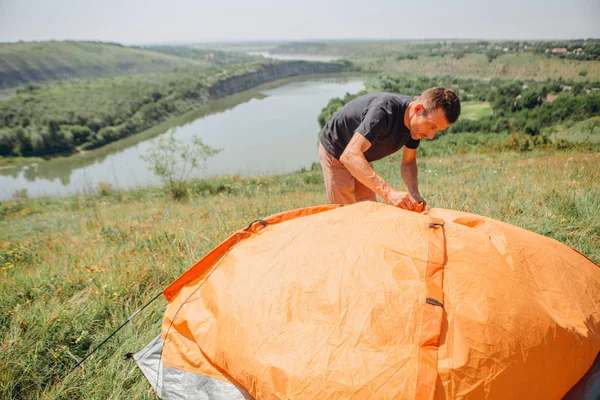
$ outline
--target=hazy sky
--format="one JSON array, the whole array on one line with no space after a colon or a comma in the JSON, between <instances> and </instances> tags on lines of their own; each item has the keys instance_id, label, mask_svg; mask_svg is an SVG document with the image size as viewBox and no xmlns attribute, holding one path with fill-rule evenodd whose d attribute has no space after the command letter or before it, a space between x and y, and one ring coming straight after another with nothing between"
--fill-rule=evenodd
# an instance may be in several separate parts
<instances>
[{"instance_id":1,"label":"hazy sky","mask_svg":"<svg viewBox=\"0 0 600 400\"><path fill-rule=\"evenodd\" d=\"M392 0L196 0L0 0L0 42L72 39L112 41L128 44L134 43L257 40L281 40L367 38L468 38L503 39L600 38L600 0L412 0L408 1Z\"/></svg>"}]
</instances>

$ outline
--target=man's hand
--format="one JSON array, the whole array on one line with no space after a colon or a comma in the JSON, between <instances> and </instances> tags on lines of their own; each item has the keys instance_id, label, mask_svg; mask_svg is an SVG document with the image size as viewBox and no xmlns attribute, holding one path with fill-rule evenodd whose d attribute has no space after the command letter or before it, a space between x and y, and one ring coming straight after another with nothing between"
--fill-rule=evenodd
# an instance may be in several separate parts
<instances>
[{"instance_id":1,"label":"man's hand","mask_svg":"<svg viewBox=\"0 0 600 400\"><path fill-rule=\"evenodd\" d=\"M425 211L426 207L426 202L424 198L417 192L413 193L411 193L412 196L419 205L416 210L418 212L420 212Z\"/></svg>"},{"instance_id":2,"label":"man's hand","mask_svg":"<svg viewBox=\"0 0 600 400\"><path fill-rule=\"evenodd\" d=\"M400 208L412 211L417 211L418 203L415 199L411 194L407 192L398 191L391 189L384 199L391 205L396 206Z\"/></svg>"},{"instance_id":3,"label":"man's hand","mask_svg":"<svg viewBox=\"0 0 600 400\"><path fill-rule=\"evenodd\" d=\"M405 147L404 149L401 167L401 174L404 182L410 194L419 205L412 211L420 212L424 211L426 206L426 202L420 194L418 188L418 168L416 162L416 150L407 148Z\"/></svg>"}]
</instances>

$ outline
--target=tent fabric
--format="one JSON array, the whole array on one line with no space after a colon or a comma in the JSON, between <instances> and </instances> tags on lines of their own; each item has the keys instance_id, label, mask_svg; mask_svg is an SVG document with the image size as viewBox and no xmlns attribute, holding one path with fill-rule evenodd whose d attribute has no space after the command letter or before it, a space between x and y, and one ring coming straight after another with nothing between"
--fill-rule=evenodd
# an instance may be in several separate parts
<instances>
[{"instance_id":1,"label":"tent fabric","mask_svg":"<svg viewBox=\"0 0 600 400\"><path fill-rule=\"evenodd\" d=\"M485 217L441 208L418 214L372 201L346 206L329 205L296 210L269 217L233 234L166 288L164 294L168 301L162 328L162 360L163 367L228 383L259 399L291 398L313 399L512 399L531 398L560 399L586 373L600 350L600 268L584 256L555 240ZM163 378L163 390L169 385Z\"/></svg>"},{"instance_id":2,"label":"tent fabric","mask_svg":"<svg viewBox=\"0 0 600 400\"><path fill-rule=\"evenodd\" d=\"M164 366L161 361L162 345L161 334L154 339L143 349L134 355L134 359L160 399L179 400L246 400L253 398L242 389L228 382L202 375Z\"/></svg>"}]
</instances>

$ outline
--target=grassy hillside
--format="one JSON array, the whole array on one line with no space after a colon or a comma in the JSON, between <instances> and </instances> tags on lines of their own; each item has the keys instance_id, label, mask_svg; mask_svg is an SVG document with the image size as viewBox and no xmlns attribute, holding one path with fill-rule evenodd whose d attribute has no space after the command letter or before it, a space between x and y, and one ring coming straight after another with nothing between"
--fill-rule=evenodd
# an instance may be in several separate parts
<instances>
[{"instance_id":1,"label":"grassy hillside","mask_svg":"<svg viewBox=\"0 0 600 400\"><path fill-rule=\"evenodd\" d=\"M490 62L485 54L467 54L460 58L439 55L423 58L410 59L387 56L364 59L357 63L366 71L381 71L407 73L423 75L434 75L445 74L464 77L476 77L485 78L496 77L508 79L533 79L538 81L562 79L577 82L600 81L600 62L591 60L572 60L556 58L549 58L541 55L527 54L501 54Z\"/></svg>"},{"instance_id":2,"label":"grassy hillside","mask_svg":"<svg viewBox=\"0 0 600 400\"><path fill-rule=\"evenodd\" d=\"M156 52L167 54L187 59L193 60L200 64L213 65L222 65L236 63L249 62L256 61L257 57L238 52L231 52L208 49L195 48L183 46L148 46L143 48Z\"/></svg>"},{"instance_id":3,"label":"grassy hillside","mask_svg":"<svg viewBox=\"0 0 600 400\"><path fill-rule=\"evenodd\" d=\"M248 64L243 67L233 66L222 69L197 67L181 69L174 71L71 82L61 82L36 88L20 89L17 95L0 103L0 155L10 155L5 150L19 142L18 137L22 138L20 155L42 155L69 152L97 147L140 131L158 123L169 117L185 113L209 98L209 87L215 82L230 76L256 70L260 64Z\"/></svg>"},{"instance_id":4,"label":"grassy hillside","mask_svg":"<svg viewBox=\"0 0 600 400\"><path fill-rule=\"evenodd\" d=\"M274 53L297 54L326 54L350 59L362 70L368 72L399 72L423 75L434 75L447 74L455 76L488 78L493 77L542 80L551 79L563 79L578 82L600 80L600 41L595 39L564 41L489 41L467 40L405 40L297 42L274 45L268 50ZM569 54L552 55L552 48L564 48L569 50ZM576 49L582 49L582 53L576 53Z\"/></svg>"},{"instance_id":5,"label":"grassy hillside","mask_svg":"<svg viewBox=\"0 0 600 400\"><path fill-rule=\"evenodd\" d=\"M0 202L0 278L3 283L0 293L0 399L56 399L85 398L154 399L152 389L132 360L123 359L125 353L139 350L159 332L165 302L161 299L148 308L73 374L63 379L69 369L137 309L152 298L188 267L227 236L254 220L282 211L327 202L320 169L269 178L221 178L193 183L189 202L173 203L157 188L120 193L104 188L87 197ZM600 191L599 154L569 153L508 153L454 155L419 158L421 189L430 206L460 210L488 216L549 236L577 249L595 262L600 263ZM395 187L402 187L398 171L399 156L375 163L376 170Z\"/></svg>"},{"instance_id":6,"label":"grassy hillside","mask_svg":"<svg viewBox=\"0 0 600 400\"><path fill-rule=\"evenodd\" d=\"M54 41L50 42L35 42L0 44L0 89L22 86L28 83L80 78L87 79L140 73L170 71L177 67L183 67L195 65L195 61L167 54L154 52L146 49L126 47L115 44L68 41Z\"/></svg>"}]
</instances>

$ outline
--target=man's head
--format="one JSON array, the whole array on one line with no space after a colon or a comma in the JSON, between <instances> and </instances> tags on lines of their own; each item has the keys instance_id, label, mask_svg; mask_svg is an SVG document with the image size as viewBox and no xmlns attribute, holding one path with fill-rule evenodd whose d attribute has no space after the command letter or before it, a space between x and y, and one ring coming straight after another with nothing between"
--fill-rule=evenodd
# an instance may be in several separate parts
<instances>
[{"instance_id":1,"label":"man's head","mask_svg":"<svg viewBox=\"0 0 600 400\"><path fill-rule=\"evenodd\" d=\"M460 114L460 101L455 93L449 89L438 87L427 89L420 97L411 102L408 117L411 137L418 140L426 138L433 139L436 135L438 131L444 130L457 120Z\"/></svg>"}]
</instances>

